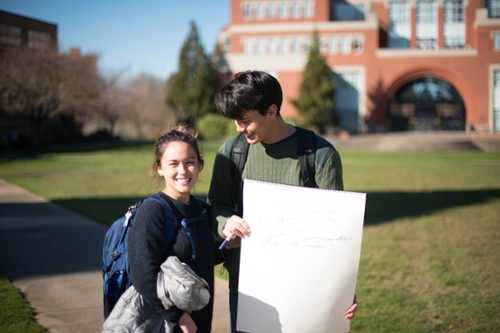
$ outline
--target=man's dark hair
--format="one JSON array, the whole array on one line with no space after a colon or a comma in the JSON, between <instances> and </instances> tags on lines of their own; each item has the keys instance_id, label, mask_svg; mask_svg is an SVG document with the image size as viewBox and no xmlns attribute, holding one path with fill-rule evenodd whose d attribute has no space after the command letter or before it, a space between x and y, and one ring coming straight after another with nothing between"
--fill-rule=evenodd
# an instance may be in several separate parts
<instances>
[{"instance_id":1,"label":"man's dark hair","mask_svg":"<svg viewBox=\"0 0 500 333\"><path fill-rule=\"evenodd\" d=\"M247 71L236 74L235 78L219 90L215 96L214 101L219 112L224 116L231 119L241 120L245 112L252 110L257 110L261 115L265 115L268 109L272 104L276 104L278 116L282 102L282 90L280 85L276 78L269 74L261 71Z\"/></svg>"}]
</instances>

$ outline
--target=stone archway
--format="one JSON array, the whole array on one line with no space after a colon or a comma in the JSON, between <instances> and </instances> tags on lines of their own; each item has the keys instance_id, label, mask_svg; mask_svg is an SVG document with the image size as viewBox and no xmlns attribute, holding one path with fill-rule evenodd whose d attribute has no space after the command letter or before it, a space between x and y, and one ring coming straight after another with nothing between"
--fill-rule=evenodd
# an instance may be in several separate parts
<instances>
[{"instance_id":1,"label":"stone archway","mask_svg":"<svg viewBox=\"0 0 500 333\"><path fill-rule=\"evenodd\" d=\"M451 131L463 131L465 128L465 108L463 100L461 96L454 86L444 80L431 76L427 76L421 78L415 79L402 86L392 97L389 102L387 110L388 130L393 131L415 130L424 131L436 131L440 130Z\"/></svg>"},{"instance_id":2,"label":"stone archway","mask_svg":"<svg viewBox=\"0 0 500 333\"><path fill-rule=\"evenodd\" d=\"M466 127L469 117L477 112L477 104L473 93L473 89L470 89L469 84L459 73L449 70L445 67L429 65L425 67L415 67L407 69L400 73L383 88L384 91L378 104L376 109L378 114L384 117L385 121L385 129L390 132L391 123L391 119L389 119L389 106L395 94L406 85L413 81L429 77L439 79L449 84L457 91L463 102L464 108L464 116L463 121Z\"/></svg>"}]
</instances>

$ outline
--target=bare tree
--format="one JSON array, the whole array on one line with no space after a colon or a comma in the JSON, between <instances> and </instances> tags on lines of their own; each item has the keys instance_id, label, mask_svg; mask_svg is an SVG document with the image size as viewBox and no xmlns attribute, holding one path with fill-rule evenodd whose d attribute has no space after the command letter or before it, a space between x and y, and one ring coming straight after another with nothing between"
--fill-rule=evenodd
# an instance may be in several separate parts
<instances>
[{"instance_id":1,"label":"bare tree","mask_svg":"<svg viewBox=\"0 0 500 333\"><path fill-rule=\"evenodd\" d=\"M130 124L134 129L134 136L140 139L149 139L155 137L157 131L170 121L174 121L174 116L172 111L164 104L163 100L165 89L165 83L158 79L150 76L140 75L125 84L122 89L121 107L123 112L121 122ZM127 134L132 137L132 132Z\"/></svg>"},{"instance_id":2,"label":"bare tree","mask_svg":"<svg viewBox=\"0 0 500 333\"><path fill-rule=\"evenodd\" d=\"M37 148L43 144L44 131L48 121L62 113L73 114L86 110L98 104L99 94L98 86L99 76L95 65L96 57L77 57L59 54L55 51L36 52L24 49L4 50L0 56L0 107L3 112L22 117L29 126L32 147Z\"/></svg>"}]
</instances>

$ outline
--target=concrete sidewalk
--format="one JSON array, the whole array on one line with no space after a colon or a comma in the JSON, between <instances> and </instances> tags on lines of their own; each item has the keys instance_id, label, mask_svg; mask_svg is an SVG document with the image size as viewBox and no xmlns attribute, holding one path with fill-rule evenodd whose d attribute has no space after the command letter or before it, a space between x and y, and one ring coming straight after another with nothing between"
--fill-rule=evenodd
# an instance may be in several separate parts
<instances>
[{"instance_id":1,"label":"concrete sidewalk","mask_svg":"<svg viewBox=\"0 0 500 333\"><path fill-rule=\"evenodd\" d=\"M101 255L103 240L107 227L52 203L17 186L0 179L0 265L23 295L36 314L35 319L51 333L89 333L101 331L103 321L102 301ZM213 328L214 333L230 332L227 281L216 277L215 292L215 306Z\"/></svg>"}]
</instances>

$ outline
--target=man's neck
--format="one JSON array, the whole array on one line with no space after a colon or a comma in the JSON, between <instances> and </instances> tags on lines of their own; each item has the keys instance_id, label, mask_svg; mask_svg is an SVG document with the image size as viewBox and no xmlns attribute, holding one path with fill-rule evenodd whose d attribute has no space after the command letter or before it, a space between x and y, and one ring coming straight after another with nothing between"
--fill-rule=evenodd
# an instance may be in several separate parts
<instances>
[{"instance_id":1,"label":"man's neck","mask_svg":"<svg viewBox=\"0 0 500 333\"><path fill-rule=\"evenodd\" d=\"M295 127L285 122L281 117L282 116L277 116L273 125L273 129L272 136L266 139L263 143L268 144L273 144L279 142L293 134L296 130Z\"/></svg>"}]
</instances>

